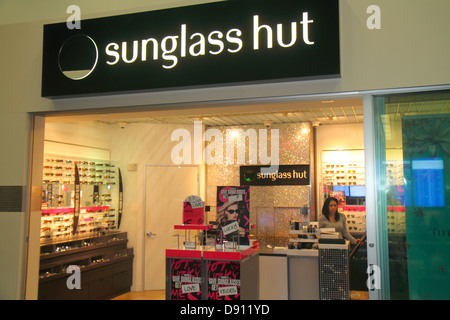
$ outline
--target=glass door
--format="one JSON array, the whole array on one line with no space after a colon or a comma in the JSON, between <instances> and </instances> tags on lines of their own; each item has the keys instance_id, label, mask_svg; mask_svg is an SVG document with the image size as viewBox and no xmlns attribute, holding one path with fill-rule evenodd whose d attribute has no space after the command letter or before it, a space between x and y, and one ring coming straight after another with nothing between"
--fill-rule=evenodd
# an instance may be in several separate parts
<instances>
[{"instance_id":1,"label":"glass door","mask_svg":"<svg viewBox=\"0 0 450 320\"><path fill-rule=\"evenodd\" d=\"M375 176L376 220L378 236L383 245L379 250L380 254L381 284L385 286L382 290L382 299L415 299L419 300L438 299L450 299L450 215L450 90L374 97L374 124Z\"/></svg>"}]
</instances>

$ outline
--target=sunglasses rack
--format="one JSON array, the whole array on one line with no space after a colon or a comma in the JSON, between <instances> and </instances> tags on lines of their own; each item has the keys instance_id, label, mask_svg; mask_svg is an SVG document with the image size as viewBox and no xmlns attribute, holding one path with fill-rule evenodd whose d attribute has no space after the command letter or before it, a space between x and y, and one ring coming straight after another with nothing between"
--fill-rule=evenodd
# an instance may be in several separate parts
<instances>
[{"instance_id":1,"label":"sunglasses rack","mask_svg":"<svg viewBox=\"0 0 450 320\"><path fill-rule=\"evenodd\" d=\"M69 158L57 155L44 155L41 206L41 242L48 242L104 233L117 230L118 180L117 167L112 162L98 160ZM76 228L74 233L74 222L75 166L77 166L79 177L81 203L80 214Z\"/></svg>"},{"instance_id":2,"label":"sunglasses rack","mask_svg":"<svg viewBox=\"0 0 450 320\"><path fill-rule=\"evenodd\" d=\"M364 163L360 161L350 161L348 162L341 162L337 163L331 162L323 162L322 167L322 179L324 184L343 185L365 185L365 170Z\"/></svg>"},{"instance_id":3,"label":"sunglasses rack","mask_svg":"<svg viewBox=\"0 0 450 320\"><path fill-rule=\"evenodd\" d=\"M345 215L346 216L347 226L349 232L365 232L366 230L366 217L365 206L343 206L341 209L341 213Z\"/></svg>"},{"instance_id":4,"label":"sunglasses rack","mask_svg":"<svg viewBox=\"0 0 450 320\"><path fill-rule=\"evenodd\" d=\"M347 219L347 228L350 233L357 235L366 231L366 215L364 203L365 201L365 164L362 150L327 150L322 154L324 158L321 165L321 173L323 192L323 202L328 196L333 196L337 198L339 202L339 212L345 215Z\"/></svg>"}]
</instances>

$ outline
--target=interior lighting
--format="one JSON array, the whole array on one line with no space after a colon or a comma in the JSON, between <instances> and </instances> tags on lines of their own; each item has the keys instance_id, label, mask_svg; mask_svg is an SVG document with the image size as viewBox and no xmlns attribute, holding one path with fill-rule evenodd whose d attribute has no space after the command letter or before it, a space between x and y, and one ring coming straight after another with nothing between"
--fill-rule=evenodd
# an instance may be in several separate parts
<instances>
[{"instance_id":1,"label":"interior lighting","mask_svg":"<svg viewBox=\"0 0 450 320\"><path fill-rule=\"evenodd\" d=\"M231 130L230 132L230 136L233 140L234 139L238 138L239 134L239 131L237 130Z\"/></svg>"}]
</instances>

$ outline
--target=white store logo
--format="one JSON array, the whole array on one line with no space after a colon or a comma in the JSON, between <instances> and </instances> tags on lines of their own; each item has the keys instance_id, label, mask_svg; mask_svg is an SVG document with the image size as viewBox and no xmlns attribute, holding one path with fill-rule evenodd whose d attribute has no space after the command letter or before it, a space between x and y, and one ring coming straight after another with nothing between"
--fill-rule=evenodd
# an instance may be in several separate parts
<instances>
[{"instance_id":1,"label":"white store logo","mask_svg":"<svg viewBox=\"0 0 450 320\"><path fill-rule=\"evenodd\" d=\"M190 34L188 24L180 24L179 33L164 36L160 39L156 37L150 37L143 39L108 43L103 50L106 55L106 64L112 67L117 65L121 62L127 64L132 64L137 61L146 62L151 60L158 61L161 57L164 62L160 65L165 69L172 69L178 65L181 58L196 57L211 55L216 56L224 53L235 54L240 53L245 46L244 40L240 37L245 36L240 28L234 27L227 30L212 30L208 33L195 32ZM281 48L289 48L298 43L298 28L302 29L302 37L303 43L310 46L315 44L310 38L310 26L314 21L309 18L308 12L302 12L300 21L290 22L290 28L286 28L282 23L272 26L261 23L259 15L253 15L252 24L251 44L254 51L261 50L260 42L265 43L266 49ZM90 75L96 67L99 56L97 45L91 37L84 34L77 34L66 40L59 51L59 66L62 73L67 77L73 80L81 80ZM80 13L76 11L69 12L76 12L67 19L67 28L72 29L81 29L79 18ZM289 39L285 39L284 33L290 34ZM68 12L74 9L68 8Z\"/></svg>"}]
</instances>

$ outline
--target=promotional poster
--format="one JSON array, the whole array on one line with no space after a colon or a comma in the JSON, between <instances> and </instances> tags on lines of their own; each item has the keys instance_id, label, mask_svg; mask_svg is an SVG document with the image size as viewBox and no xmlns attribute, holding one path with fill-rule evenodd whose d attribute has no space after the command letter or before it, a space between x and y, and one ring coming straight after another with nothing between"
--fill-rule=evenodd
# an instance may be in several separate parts
<instances>
[{"instance_id":1,"label":"promotional poster","mask_svg":"<svg viewBox=\"0 0 450 320\"><path fill-rule=\"evenodd\" d=\"M217 189L217 213L216 217L217 225L217 229L216 244L223 244L223 241L228 241L237 242L241 245L249 245L250 215L250 191L249 186L238 186L234 187L230 186L219 186Z\"/></svg>"},{"instance_id":2,"label":"promotional poster","mask_svg":"<svg viewBox=\"0 0 450 320\"><path fill-rule=\"evenodd\" d=\"M236 261L208 261L208 300L240 300L240 262Z\"/></svg>"},{"instance_id":3,"label":"promotional poster","mask_svg":"<svg viewBox=\"0 0 450 320\"><path fill-rule=\"evenodd\" d=\"M183 203L183 224L203 225L204 221L204 205L200 197L196 196L188 196Z\"/></svg>"},{"instance_id":4,"label":"promotional poster","mask_svg":"<svg viewBox=\"0 0 450 320\"><path fill-rule=\"evenodd\" d=\"M172 259L171 264L171 300L201 300L201 295L202 278L201 273L201 260L197 259Z\"/></svg>"}]
</instances>

